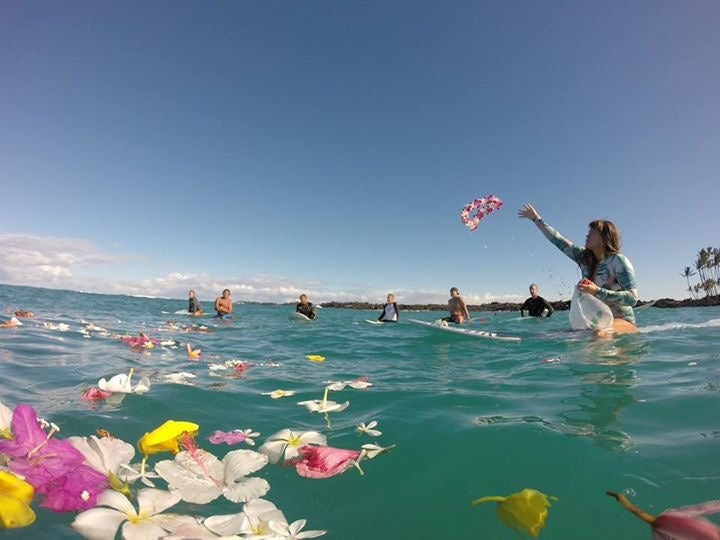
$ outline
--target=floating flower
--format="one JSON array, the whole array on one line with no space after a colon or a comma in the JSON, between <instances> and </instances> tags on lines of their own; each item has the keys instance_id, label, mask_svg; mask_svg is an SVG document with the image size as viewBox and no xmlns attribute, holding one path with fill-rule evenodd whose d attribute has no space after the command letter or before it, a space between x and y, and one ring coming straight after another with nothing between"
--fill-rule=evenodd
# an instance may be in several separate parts
<instances>
[{"instance_id":1,"label":"floating flower","mask_svg":"<svg viewBox=\"0 0 720 540\"><path fill-rule=\"evenodd\" d=\"M112 377L107 381L104 377L98 382L98 386L101 390L113 393L129 393L142 394L149 391L150 385L149 379L145 376L143 376L138 384L133 387L131 383L134 370L132 367L127 374L119 374Z\"/></svg>"},{"instance_id":2,"label":"floating flower","mask_svg":"<svg viewBox=\"0 0 720 540\"><path fill-rule=\"evenodd\" d=\"M33 523L36 518L35 514L31 508L30 503L34 494L34 489L31 485L17 476L9 472L0 470L0 525L4 528L15 528L24 527Z\"/></svg>"},{"instance_id":3,"label":"floating flower","mask_svg":"<svg viewBox=\"0 0 720 540\"><path fill-rule=\"evenodd\" d=\"M299 457L298 449L310 445L320 445L324 446L328 443L326 437L317 431L295 432L288 429L284 429L268 437L269 438L257 451L264 454L268 457L270 463L277 463L282 460L291 460Z\"/></svg>"},{"instance_id":4,"label":"floating flower","mask_svg":"<svg viewBox=\"0 0 720 540\"><path fill-rule=\"evenodd\" d=\"M623 507L634 514L639 518L651 525L654 540L720 540L720 527L701 516L720 512L720 500L711 501L701 504L665 510L657 518L643 511L628 501L625 496L608 490L607 494L617 499Z\"/></svg>"},{"instance_id":5,"label":"floating flower","mask_svg":"<svg viewBox=\"0 0 720 540\"><path fill-rule=\"evenodd\" d=\"M241 430L237 429L229 432L215 431L208 439L211 443L216 444L226 443L230 445L237 444L244 441L251 446L255 445L253 438L259 436L260 433L255 432L251 429Z\"/></svg>"},{"instance_id":6,"label":"floating flower","mask_svg":"<svg viewBox=\"0 0 720 540\"><path fill-rule=\"evenodd\" d=\"M200 357L202 353L203 352L199 349L195 349L194 351L190 343L187 343L186 346L188 360L199 360Z\"/></svg>"},{"instance_id":7,"label":"floating flower","mask_svg":"<svg viewBox=\"0 0 720 540\"><path fill-rule=\"evenodd\" d=\"M66 474L55 479L46 487L45 496L41 505L54 511L61 512L84 510L95 506L97 498L108 486L109 480L107 476L84 464Z\"/></svg>"},{"instance_id":8,"label":"floating flower","mask_svg":"<svg viewBox=\"0 0 720 540\"><path fill-rule=\"evenodd\" d=\"M99 438L93 435L89 437L71 437L67 439L72 445L84 455L86 464L102 474L109 476L118 474L120 470L120 466L129 463L135 455L135 450L132 445L120 439L112 437L103 437Z\"/></svg>"},{"instance_id":9,"label":"floating flower","mask_svg":"<svg viewBox=\"0 0 720 540\"><path fill-rule=\"evenodd\" d=\"M138 448L146 455L167 451L177 454L179 451L178 440L186 433L193 435L199 430L199 426L192 422L168 420L160 426L152 431L145 434L138 442Z\"/></svg>"},{"instance_id":10,"label":"floating flower","mask_svg":"<svg viewBox=\"0 0 720 540\"><path fill-rule=\"evenodd\" d=\"M325 357L320 355L306 355L306 358L311 361L314 362L323 362L325 361Z\"/></svg>"},{"instance_id":11,"label":"floating flower","mask_svg":"<svg viewBox=\"0 0 720 540\"><path fill-rule=\"evenodd\" d=\"M372 437L377 437L383 434L381 431L374 429L378 424L378 421L373 420L366 425L365 423L362 423L357 426L356 431L361 432L359 433L364 433Z\"/></svg>"},{"instance_id":12,"label":"floating flower","mask_svg":"<svg viewBox=\"0 0 720 540\"><path fill-rule=\"evenodd\" d=\"M284 397L288 397L294 395L295 395L296 391L288 391L280 389L277 389L271 392L263 393L261 394L263 395L268 395L273 399L278 399Z\"/></svg>"},{"instance_id":13,"label":"floating flower","mask_svg":"<svg viewBox=\"0 0 720 540\"><path fill-rule=\"evenodd\" d=\"M90 387L83 393L82 398L83 400L92 401L96 400L105 399L111 396L113 392L106 391L96 387Z\"/></svg>"},{"instance_id":14,"label":"floating flower","mask_svg":"<svg viewBox=\"0 0 720 540\"><path fill-rule=\"evenodd\" d=\"M118 477L119 480L126 483L133 483L139 480L145 485L152 488L156 486L151 480L161 478L152 468L148 467L143 463L137 463L131 465L121 464L119 468ZM118 491L124 492L124 489L117 489L112 487Z\"/></svg>"},{"instance_id":15,"label":"floating flower","mask_svg":"<svg viewBox=\"0 0 720 540\"><path fill-rule=\"evenodd\" d=\"M287 463L295 465L296 470L300 476L317 479L328 478L343 473L350 467L355 466L359 469L357 461L361 454L360 451L336 448L327 446L304 446L299 449L299 459L293 460Z\"/></svg>"},{"instance_id":16,"label":"floating flower","mask_svg":"<svg viewBox=\"0 0 720 540\"><path fill-rule=\"evenodd\" d=\"M347 386L356 389L366 389L372 386L372 383L368 382L366 377L360 377L360 378L348 381L325 381L322 383L327 385L326 388L331 391L338 391L342 390Z\"/></svg>"},{"instance_id":17,"label":"floating flower","mask_svg":"<svg viewBox=\"0 0 720 540\"><path fill-rule=\"evenodd\" d=\"M88 539L97 540L111 540L115 538L118 529L122 524L122 538L129 540L136 540L165 537L167 529L180 527L184 523L190 523L195 521L192 517L173 514L161 514L167 509L171 507L181 500L180 494L154 489L142 489L137 494L138 508L137 512L126 496L114 491L105 491L98 498L98 507L80 513L75 519L71 525L79 534Z\"/></svg>"},{"instance_id":18,"label":"floating flower","mask_svg":"<svg viewBox=\"0 0 720 540\"><path fill-rule=\"evenodd\" d=\"M351 404L347 401L341 404L336 402L327 400L328 392L329 390L326 386L323 399L321 400L313 400L298 402L298 404L306 407L309 411L322 413L335 412L340 412L346 409Z\"/></svg>"},{"instance_id":19,"label":"floating flower","mask_svg":"<svg viewBox=\"0 0 720 540\"><path fill-rule=\"evenodd\" d=\"M12 434L10 428L13 414L12 410L0 402L0 438L12 438Z\"/></svg>"},{"instance_id":20,"label":"floating flower","mask_svg":"<svg viewBox=\"0 0 720 540\"><path fill-rule=\"evenodd\" d=\"M549 499L559 500L555 497L549 497L536 490L527 488L506 497L496 496L483 497L472 501L471 506L486 502L497 502L496 512L498 517L503 524L519 534L523 532L530 534L533 538L537 538L545 524L548 512L547 508L551 506Z\"/></svg>"},{"instance_id":21,"label":"floating flower","mask_svg":"<svg viewBox=\"0 0 720 540\"><path fill-rule=\"evenodd\" d=\"M177 454L174 461L167 460L156 463L155 470L167 483L171 490L177 490L185 501L202 504L213 501L221 495L233 502L246 502L263 496L269 491L270 487L267 481L261 478L246 478L247 475L264 467L268 461L267 456L250 450L237 450L229 452L221 461L211 454L201 449L194 448Z\"/></svg>"},{"instance_id":22,"label":"floating flower","mask_svg":"<svg viewBox=\"0 0 720 540\"><path fill-rule=\"evenodd\" d=\"M263 499L256 499L245 504L241 516L241 521L239 525L239 534L243 535L243 538L258 540L266 539L270 540L275 538L270 524L288 523L283 513L272 503ZM212 525L218 526L214 522Z\"/></svg>"},{"instance_id":23,"label":"floating flower","mask_svg":"<svg viewBox=\"0 0 720 540\"><path fill-rule=\"evenodd\" d=\"M176 373L165 374L163 377L166 381L171 383L178 384L191 385L193 384L185 379L196 378L196 375L186 372L180 372Z\"/></svg>"},{"instance_id":24,"label":"floating flower","mask_svg":"<svg viewBox=\"0 0 720 540\"><path fill-rule=\"evenodd\" d=\"M363 457L367 457L369 459L373 459L382 453L387 452L395 448L395 444L388 447L382 447L378 445L374 444L365 444L361 446Z\"/></svg>"},{"instance_id":25,"label":"floating flower","mask_svg":"<svg viewBox=\"0 0 720 540\"><path fill-rule=\"evenodd\" d=\"M274 522L270 522L271 529L283 539L286 540L297 540L309 538L315 538L326 534L326 531L318 530L314 530L302 532L300 531L306 526L306 520L302 519L301 520L297 520L290 524Z\"/></svg>"}]
</instances>

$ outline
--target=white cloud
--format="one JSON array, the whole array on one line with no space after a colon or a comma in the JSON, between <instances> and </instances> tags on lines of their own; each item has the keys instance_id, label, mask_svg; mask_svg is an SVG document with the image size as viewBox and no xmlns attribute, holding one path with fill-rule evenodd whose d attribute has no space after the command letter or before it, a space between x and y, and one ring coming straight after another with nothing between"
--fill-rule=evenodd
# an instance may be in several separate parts
<instances>
[{"instance_id":1,"label":"white cloud","mask_svg":"<svg viewBox=\"0 0 720 540\"><path fill-rule=\"evenodd\" d=\"M15 234L0 234L0 282L9 284L38 286L115 294L177 298L185 298L189 289L194 289L202 300L208 300L215 297L225 288L231 289L234 300L281 302L295 301L301 293L307 293L314 303L340 301L381 302L390 290L381 290L356 284L333 288L314 281L306 281L263 274L240 277L216 276L204 273L171 272L164 276L130 280L89 277L83 275L83 270L100 265L106 265L108 274L112 274L112 264L128 258L122 255L105 253L92 242L84 239L62 238ZM401 303L444 303L448 296L448 289L397 289L392 291ZM497 301L519 301L525 299L519 295L462 292L468 304L476 304Z\"/></svg>"}]
</instances>

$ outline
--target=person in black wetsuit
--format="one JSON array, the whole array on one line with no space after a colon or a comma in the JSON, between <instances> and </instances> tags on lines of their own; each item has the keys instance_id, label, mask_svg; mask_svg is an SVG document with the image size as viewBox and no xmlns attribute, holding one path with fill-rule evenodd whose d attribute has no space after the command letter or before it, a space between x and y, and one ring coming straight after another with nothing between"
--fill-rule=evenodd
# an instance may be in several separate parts
<instances>
[{"instance_id":1,"label":"person in black wetsuit","mask_svg":"<svg viewBox=\"0 0 720 540\"><path fill-rule=\"evenodd\" d=\"M188 313L192 313L193 315L198 316L202 314L202 309L198 299L197 298L194 290L189 290L189 298Z\"/></svg>"},{"instance_id":2,"label":"person in black wetsuit","mask_svg":"<svg viewBox=\"0 0 720 540\"><path fill-rule=\"evenodd\" d=\"M296 306L296 312L301 313L313 321L316 317L315 307L312 303L308 302L307 296L303 293L299 298L300 302Z\"/></svg>"},{"instance_id":3,"label":"person in black wetsuit","mask_svg":"<svg viewBox=\"0 0 720 540\"><path fill-rule=\"evenodd\" d=\"M530 285L529 289L531 296L524 303L521 308L521 316L525 316L524 311L528 311L529 316L538 317L550 317L554 311L553 307L543 298L538 295L538 286L534 283Z\"/></svg>"},{"instance_id":4,"label":"person in black wetsuit","mask_svg":"<svg viewBox=\"0 0 720 540\"><path fill-rule=\"evenodd\" d=\"M391 293L387 295L387 303L383 306L383 311L380 315L377 320L383 322L398 322L399 316L399 309L395 300L395 296Z\"/></svg>"}]
</instances>

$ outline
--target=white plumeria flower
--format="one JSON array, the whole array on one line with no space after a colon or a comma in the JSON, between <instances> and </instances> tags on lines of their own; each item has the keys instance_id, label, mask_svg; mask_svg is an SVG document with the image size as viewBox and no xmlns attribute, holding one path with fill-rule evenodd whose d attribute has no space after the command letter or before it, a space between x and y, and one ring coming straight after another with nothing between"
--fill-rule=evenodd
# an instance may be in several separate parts
<instances>
[{"instance_id":1,"label":"white plumeria flower","mask_svg":"<svg viewBox=\"0 0 720 540\"><path fill-rule=\"evenodd\" d=\"M356 431L367 434L372 437L377 437L383 434L381 431L374 429L378 424L378 422L374 420L367 424L362 423L357 426Z\"/></svg>"},{"instance_id":2,"label":"white plumeria flower","mask_svg":"<svg viewBox=\"0 0 720 540\"><path fill-rule=\"evenodd\" d=\"M255 446L254 438L260 436L260 433L254 431L250 428L243 430L235 430L233 431L242 432L245 436L244 442L250 446Z\"/></svg>"},{"instance_id":3,"label":"white plumeria flower","mask_svg":"<svg viewBox=\"0 0 720 540\"><path fill-rule=\"evenodd\" d=\"M268 461L267 456L250 450L241 449L227 453L221 462L213 455L201 449L195 449L191 451L182 451L177 454L174 461L166 460L156 463L155 470L167 482L171 490L177 490L185 501L202 504L215 500L221 495L233 502L246 502L264 495L269 491L270 487L267 481L261 478L246 478L247 475L264 467Z\"/></svg>"},{"instance_id":4,"label":"white plumeria flower","mask_svg":"<svg viewBox=\"0 0 720 540\"><path fill-rule=\"evenodd\" d=\"M84 511L76 517L71 526L82 536L90 540L113 540L122 524L122 538L126 540L139 540L156 539L165 536L168 528L178 528L183 522L189 523L195 520L191 517L172 514L160 514L181 500L181 495L155 489L143 489L137 494L138 506L137 511L125 496L115 491L105 491L97 497L97 507Z\"/></svg>"},{"instance_id":5,"label":"white plumeria flower","mask_svg":"<svg viewBox=\"0 0 720 540\"><path fill-rule=\"evenodd\" d=\"M196 375L186 372L179 372L177 373L173 373L167 374L163 376L166 381L171 383L178 384L191 385L193 384L185 379L192 378L196 378Z\"/></svg>"},{"instance_id":6,"label":"white plumeria flower","mask_svg":"<svg viewBox=\"0 0 720 540\"><path fill-rule=\"evenodd\" d=\"M218 363L212 363L208 365L209 370L212 371L216 371L227 370L228 366L224 364Z\"/></svg>"},{"instance_id":7,"label":"white plumeria flower","mask_svg":"<svg viewBox=\"0 0 720 540\"><path fill-rule=\"evenodd\" d=\"M287 520L281 511L271 502L263 499L256 499L245 504L242 513L237 534L241 534L244 539L259 540L280 540L281 537L277 536L271 527L271 523L280 524L287 524Z\"/></svg>"},{"instance_id":8,"label":"white plumeria flower","mask_svg":"<svg viewBox=\"0 0 720 540\"><path fill-rule=\"evenodd\" d=\"M295 395L296 391L289 391L281 389L278 389L271 392L262 393L262 395L267 395L271 397L273 399L278 399L283 397L287 397Z\"/></svg>"},{"instance_id":9,"label":"white plumeria flower","mask_svg":"<svg viewBox=\"0 0 720 540\"><path fill-rule=\"evenodd\" d=\"M112 474L118 475L121 465L126 465L131 461L135 454L135 450L133 446L117 438L105 437L99 438L93 435L89 437L81 437L73 436L68 438L70 443L85 456L85 463L94 469L106 475Z\"/></svg>"},{"instance_id":10,"label":"white plumeria flower","mask_svg":"<svg viewBox=\"0 0 720 540\"><path fill-rule=\"evenodd\" d=\"M365 380L359 379L344 381L324 381L323 384L327 385L326 388L330 391L339 391L343 390L347 386L356 389L365 389L371 387L373 384Z\"/></svg>"},{"instance_id":11,"label":"white plumeria flower","mask_svg":"<svg viewBox=\"0 0 720 540\"><path fill-rule=\"evenodd\" d=\"M315 530L300 532L306 526L306 520L302 519L301 520L297 520L290 524L272 521L270 523L270 528L284 540L299 540L309 538L315 538L326 534L326 531L320 530Z\"/></svg>"},{"instance_id":12,"label":"white plumeria flower","mask_svg":"<svg viewBox=\"0 0 720 540\"><path fill-rule=\"evenodd\" d=\"M133 483L139 480L145 485L154 489L155 485L151 479L157 479L161 477L150 467L139 464L126 465L122 463L119 467L118 478L124 482Z\"/></svg>"},{"instance_id":13,"label":"white plumeria flower","mask_svg":"<svg viewBox=\"0 0 720 540\"><path fill-rule=\"evenodd\" d=\"M312 412L326 413L331 412L340 412L344 410L349 406L350 402L339 403L327 400L312 400L299 402L298 405L302 405Z\"/></svg>"},{"instance_id":14,"label":"white plumeria flower","mask_svg":"<svg viewBox=\"0 0 720 540\"><path fill-rule=\"evenodd\" d=\"M361 446L362 450L361 457L367 457L368 459L372 459L376 457L380 454L388 451L395 447L395 444L388 447L382 447L378 445L374 444L365 444ZM360 459L357 460L360 461Z\"/></svg>"},{"instance_id":15,"label":"white plumeria flower","mask_svg":"<svg viewBox=\"0 0 720 540\"><path fill-rule=\"evenodd\" d=\"M327 446L327 438L317 431L295 432L288 429L284 429L268 437L267 441L257 450L267 456L270 463L277 463L283 459L287 461L299 457L298 449L307 445Z\"/></svg>"},{"instance_id":16,"label":"white plumeria flower","mask_svg":"<svg viewBox=\"0 0 720 540\"><path fill-rule=\"evenodd\" d=\"M128 374L119 374L112 377L108 380L102 378L98 383L98 387L102 390L114 393L132 393L141 394L149 391L150 385L149 379L145 376L143 376L138 384L133 387L131 383L132 375L134 370L131 368Z\"/></svg>"}]
</instances>

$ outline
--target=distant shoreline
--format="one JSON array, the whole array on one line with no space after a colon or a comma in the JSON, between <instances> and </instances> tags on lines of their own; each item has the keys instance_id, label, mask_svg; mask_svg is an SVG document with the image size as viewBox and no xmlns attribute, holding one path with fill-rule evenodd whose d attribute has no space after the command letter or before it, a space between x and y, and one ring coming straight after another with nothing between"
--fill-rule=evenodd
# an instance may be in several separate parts
<instances>
[{"instance_id":1,"label":"distant shoreline","mask_svg":"<svg viewBox=\"0 0 720 540\"><path fill-rule=\"evenodd\" d=\"M659 308L674 308L720 306L720 295L698 299L690 299L678 300L667 298L660 299L653 301L639 301L636 308L645 306ZM523 303L492 302L484 304L467 306L470 311L483 311L488 312L509 311L519 312ZM364 302L324 302L321 307L328 308L352 309L361 310L381 310L384 305ZM401 309L405 311L447 311L447 304L400 304ZM564 311L570 309L570 301L551 301L550 303L556 311Z\"/></svg>"}]
</instances>

